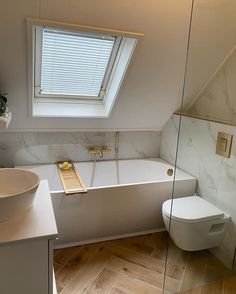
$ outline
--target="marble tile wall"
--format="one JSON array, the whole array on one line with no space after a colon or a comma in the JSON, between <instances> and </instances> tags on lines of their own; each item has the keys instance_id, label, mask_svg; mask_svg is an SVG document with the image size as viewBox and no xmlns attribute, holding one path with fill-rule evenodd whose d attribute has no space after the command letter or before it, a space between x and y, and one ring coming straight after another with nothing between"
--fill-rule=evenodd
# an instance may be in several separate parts
<instances>
[{"instance_id":1,"label":"marble tile wall","mask_svg":"<svg viewBox=\"0 0 236 294\"><path fill-rule=\"evenodd\" d=\"M193 105L186 111L190 114L199 115L201 116L224 121L236 122L236 85L235 81L236 73L236 49L234 49L224 64L217 72L211 80L199 95Z\"/></svg>"},{"instance_id":2,"label":"marble tile wall","mask_svg":"<svg viewBox=\"0 0 236 294\"><path fill-rule=\"evenodd\" d=\"M227 234L223 242L219 248L211 251L229 266L233 267L233 261L236 244L236 155L236 127L187 117L182 117L181 122L177 162L177 166L194 176L198 179L197 193L204 198L222 210L227 214L231 216L232 220ZM171 163L174 163L176 155L176 144L180 117L174 114L165 126L162 135L161 149L160 154L162 158ZM215 154L217 136L219 131L230 133L234 135L231 157L229 159Z\"/></svg>"},{"instance_id":3,"label":"marble tile wall","mask_svg":"<svg viewBox=\"0 0 236 294\"><path fill-rule=\"evenodd\" d=\"M111 148L111 152L104 153L103 160L115 159L115 153L114 149L115 145L115 132L92 132L82 133L78 132L66 133L14 133L8 132L6 133L0 133L0 166L6 166L25 165L51 163L61 160L70 159L74 161L85 161L94 159L94 155L90 155L87 151L86 147L88 146L105 145ZM134 132L120 132L119 149L119 159L134 158L159 157L160 151L160 145L161 133L159 132L138 131ZM98 156L97 160L101 160Z\"/></svg>"}]
</instances>

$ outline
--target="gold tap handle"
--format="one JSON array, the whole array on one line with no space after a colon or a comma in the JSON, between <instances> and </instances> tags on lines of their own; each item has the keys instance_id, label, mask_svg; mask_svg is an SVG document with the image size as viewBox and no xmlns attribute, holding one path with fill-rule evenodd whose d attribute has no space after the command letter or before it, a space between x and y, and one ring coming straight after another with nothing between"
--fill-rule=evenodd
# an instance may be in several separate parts
<instances>
[{"instance_id":1,"label":"gold tap handle","mask_svg":"<svg viewBox=\"0 0 236 294\"><path fill-rule=\"evenodd\" d=\"M167 170L167 174L168 176L172 176L173 174L173 168L172 170L171 168Z\"/></svg>"}]
</instances>

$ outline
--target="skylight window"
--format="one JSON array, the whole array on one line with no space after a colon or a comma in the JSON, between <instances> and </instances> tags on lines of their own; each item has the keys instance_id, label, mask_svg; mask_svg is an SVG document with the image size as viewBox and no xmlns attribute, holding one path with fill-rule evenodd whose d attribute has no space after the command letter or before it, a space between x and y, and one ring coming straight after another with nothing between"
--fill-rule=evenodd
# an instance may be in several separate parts
<instances>
[{"instance_id":1,"label":"skylight window","mask_svg":"<svg viewBox=\"0 0 236 294\"><path fill-rule=\"evenodd\" d=\"M36 97L44 97L48 96L60 98L70 97L70 98L93 99L103 99L111 70L120 44L121 38L113 37L99 36L87 34L79 34L49 29L43 29L42 34L42 57L41 64L38 64L37 70L40 70L39 79L36 83L35 91Z\"/></svg>"},{"instance_id":2,"label":"skylight window","mask_svg":"<svg viewBox=\"0 0 236 294\"><path fill-rule=\"evenodd\" d=\"M29 95L30 108L32 111L31 115L39 117L108 117L113 106L127 69L130 60L137 42L137 36L143 35L126 32L124 34L116 31L62 23L45 21L41 19L27 18L28 42L28 59L29 69L28 73Z\"/></svg>"}]
</instances>

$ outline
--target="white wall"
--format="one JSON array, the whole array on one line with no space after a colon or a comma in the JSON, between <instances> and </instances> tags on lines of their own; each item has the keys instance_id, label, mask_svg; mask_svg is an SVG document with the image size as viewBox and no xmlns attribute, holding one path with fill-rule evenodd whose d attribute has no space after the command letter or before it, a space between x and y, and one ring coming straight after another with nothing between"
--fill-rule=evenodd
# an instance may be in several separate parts
<instances>
[{"instance_id":1,"label":"white wall","mask_svg":"<svg viewBox=\"0 0 236 294\"><path fill-rule=\"evenodd\" d=\"M116 0L25 0L18 1L11 0L1 0L0 34L0 89L8 93L9 107L13 114L13 120L9 128L16 129L39 129L119 129L161 129L172 113L179 107L182 87L183 75L191 1L187 0L128 0L124 1ZM30 119L27 115L27 75L26 52L26 29L25 20L27 16L39 17L54 20L118 29L144 32L145 36L139 43L126 78L119 95L116 105L108 119L71 119L47 118Z\"/></svg>"}]
</instances>

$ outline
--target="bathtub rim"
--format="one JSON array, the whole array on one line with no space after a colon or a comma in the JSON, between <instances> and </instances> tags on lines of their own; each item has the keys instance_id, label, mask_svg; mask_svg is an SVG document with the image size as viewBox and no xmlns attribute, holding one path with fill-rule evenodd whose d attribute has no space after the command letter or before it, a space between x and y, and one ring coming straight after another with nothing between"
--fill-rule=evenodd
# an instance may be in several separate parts
<instances>
[{"instance_id":1,"label":"bathtub rim","mask_svg":"<svg viewBox=\"0 0 236 294\"><path fill-rule=\"evenodd\" d=\"M136 182L121 184L117 184L102 186L86 187L87 191L91 191L96 190L113 188L122 187L126 187L153 184L172 182L172 183L187 180L196 180L196 178L190 174L185 171L166 161L161 158L157 157L156 158L150 157L144 158L136 158L122 159L118 159L118 161L127 161L138 160L143 161L141 160L153 161L165 164L167 165L174 170L174 175L178 169L188 175L188 178L178 178L174 177L168 178L161 180L150 181ZM52 165L56 167L56 163L43 163L41 164L34 164L15 166L15 168L24 168L31 169L34 167L52 166ZM57 194L61 193L65 194L65 191L63 189L53 190L50 189L50 193L53 194ZM77 164L84 163L88 163L93 164L94 160L89 161L85 160L87 161L73 161L73 162L78 169ZM110 159L106 160L96 160L97 163L110 162L116 162L116 159ZM71 197L74 196L84 196L88 193L74 193L76 194L66 195Z\"/></svg>"}]
</instances>

